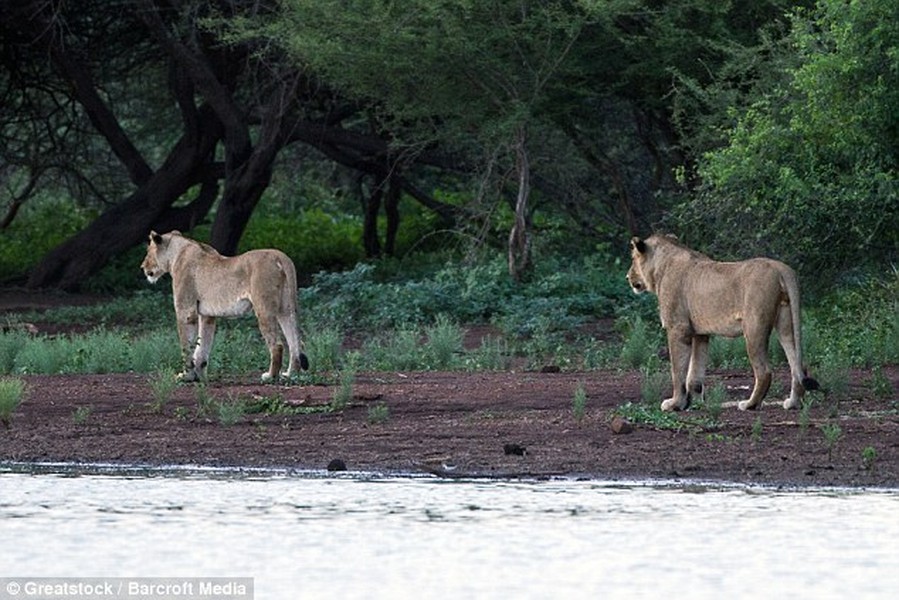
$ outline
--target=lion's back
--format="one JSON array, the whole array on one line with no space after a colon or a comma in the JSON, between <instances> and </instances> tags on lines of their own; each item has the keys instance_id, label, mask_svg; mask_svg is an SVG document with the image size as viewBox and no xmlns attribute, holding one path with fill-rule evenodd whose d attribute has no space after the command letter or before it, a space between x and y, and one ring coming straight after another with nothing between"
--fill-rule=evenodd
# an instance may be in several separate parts
<instances>
[{"instance_id":1,"label":"lion's back","mask_svg":"<svg viewBox=\"0 0 899 600\"><path fill-rule=\"evenodd\" d=\"M212 314L223 316L244 314L247 301L258 311L281 313L296 310L296 271L293 262L285 253L275 249L257 249L232 257L226 257L216 254L199 254L179 265L177 270L173 269L173 280L183 282L178 293L180 302L186 304L195 302L208 307Z\"/></svg>"}]
</instances>

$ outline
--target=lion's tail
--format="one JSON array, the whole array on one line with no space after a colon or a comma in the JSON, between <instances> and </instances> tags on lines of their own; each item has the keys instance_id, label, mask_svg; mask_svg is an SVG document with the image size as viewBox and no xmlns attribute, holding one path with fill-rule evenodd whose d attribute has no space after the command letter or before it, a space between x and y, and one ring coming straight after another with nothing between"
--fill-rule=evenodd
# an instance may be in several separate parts
<instances>
[{"instance_id":1,"label":"lion's tail","mask_svg":"<svg viewBox=\"0 0 899 600\"><path fill-rule=\"evenodd\" d=\"M818 382L806 373L803 362L800 311L800 294L797 277L794 271L784 264L781 273L782 284L788 296L790 307L796 358L795 364L791 365L792 371L791 376L794 380L799 382L806 391L816 390L820 388Z\"/></svg>"},{"instance_id":2,"label":"lion's tail","mask_svg":"<svg viewBox=\"0 0 899 600\"><path fill-rule=\"evenodd\" d=\"M291 259L284 254L278 261L278 265L285 283L282 287L282 296L280 300L283 309L288 310L292 309L295 314L297 307L297 277L295 265Z\"/></svg>"}]
</instances>

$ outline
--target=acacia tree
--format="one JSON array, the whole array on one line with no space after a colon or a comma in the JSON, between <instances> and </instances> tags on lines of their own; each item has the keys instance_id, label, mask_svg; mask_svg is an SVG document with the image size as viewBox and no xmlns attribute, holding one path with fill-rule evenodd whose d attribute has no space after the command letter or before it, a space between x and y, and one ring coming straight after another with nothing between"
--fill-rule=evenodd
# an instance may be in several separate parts
<instances>
[{"instance_id":1,"label":"acacia tree","mask_svg":"<svg viewBox=\"0 0 899 600\"><path fill-rule=\"evenodd\" d=\"M252 43L222 45L201 21L208 16L233 18L256 15L266 4L252 1L222 0L218 2L133 0L112 18L104 2L84 2L75 10L68 4L38 1L0 4L0 31L7 66L4 91L15 111L2 111L7 131L22 132L21 121L36 123L54 133L53 120L81 133L64 144L48 144L38 154L60 163L84 151L74 144L107 148L106 159L117 161L119 170L127 173L127 183L109 188L123 199L109 201L102 213L83 230L48 253L30 274L29 286L73 289L117 254L143 241L150 230L189 229L206 216L217 201L210 242L222 253L234 253L247 222L271 178L274 161L285 145L297 142L312 144L334 159L355 167L379 161L389 152L386 141L368 131L346 131L341 124L358 112L358 108L341 102L326 87L309 81L302 71L270 54L254 54ZM449 211L409 184L414 196L449 215ZM165 132L143 149L133 137L152 137L150 130ZM34 178L42 172L40 160L29 164ZM394 178L399 190L407 188L405 179ZM149 101L176 106L176 110L163 109ZM25 200L21 194L7 215ZM63 115L52 107L62 104L67 108ZM82 179L89 180L95 171L87 169ZM135 122L144 129L135 133ZM148 155L159 155L157 164Z\"/></svg>"},{"instance_id":2,"label":"acacia tree","mask_svg":"<svg viewBox=\"0 0 899 600\"><path fill-rule=\"evenodd\" d=\"M646 228L658 215L658 193L670 184L670 168L684 161L671 120L673 72L685 73L699 82L721 62L723 42L753 36L757 25L780 14L787 0L744 3L618 1L466 0L387 2L376 0L293 0L277 4L256 0L124 0L114 12L101 0L67 3L56 0L25 0L0 4L0 95L0 173L16 167L22 173L7 216L53 175L81 185L72 195L94 197L103 210L93 223L47 255L31 274L30 285L73 288L115 254L143 241L149 229L189 229L215 209L211 242L223 253L233 253L249 217L270 180L277 155L289 144L303 143L374 180L366 205L364 238L368 255L381 252L375 223L382 203L388 212L387 252L397 231L399 195L411 196L448 219L483 202L507 202L513 216L506 247L513 276L527 271L534 208L539 202L572 215L583 232L596 234L598 221L605 221L610 236ZM436 202L417 176L423 164L468 181L476 201L460 208Z\"/></svg>"},{"instance_id":3,"label":"acacia tree","mask_svg":"<svg viewBox=\"0 0 899 600\"><path fill-rule=\"evenodd\" d=\"M324 0L300 0L285 4L277 18L250 34L273 40L329 83L354 100L371 106L379 127L388 132L397 156L414 155L420 148L440 144L464 156L469 163L499 161L498 178L514 182L510 203L514 216L507 247L510 274L517 279L530 267L529 203L531 183L529 128L537 122L548 84L561 72L567 56L587 20L585 11L566 9L554 3L532 2L438 3L422 0L393 4L372 0L352 3Z\"/></svg>"}]
</instances>

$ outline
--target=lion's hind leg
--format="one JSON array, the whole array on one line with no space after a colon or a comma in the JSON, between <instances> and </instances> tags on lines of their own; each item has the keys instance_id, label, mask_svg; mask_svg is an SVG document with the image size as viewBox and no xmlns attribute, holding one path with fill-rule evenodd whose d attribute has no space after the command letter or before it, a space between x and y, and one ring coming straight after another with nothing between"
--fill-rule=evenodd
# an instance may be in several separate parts
<instances>
[{"instance_id":1,"label":"lion's hind leg","mask_svg":"<svg viewBox=\"0 0 899 600\"><path fill-rule=\"evenodd\" d=\"M786 410L799 408L805 389L802 384L803 375L796 340L794 334L794 328L789 305L783 305L779 308L777 322L777 333L779 342L784 351L789 365L791 386L790 394L784 401L783 405Z\"/></svg>"},{"instance_id":2,"label":"lion's hind leg","mask_svg":"<svg viewBox=\"0 0 899 600\"><path fill-rule=\"evenodd\" d=\"M295 311L290 311L286 314L278 316L278 322L284 337L287 341L289 356L288 370L285 374L286 378L291 378L297 374L299 370L308 370L309 366L308 358L303 351L303 345L300 338L296 315Z\"/></svg>"},{"instance_id":3,"label":"lion's hind leg","mask_svg":"<svg viewBox=\"0 0 899 600\"><path fill-rule=\"evenodd\" d=\"M767 344L770 334L770 328L760 326L754 329L748 328L744 331L747 352L753 371L755 380L753 389L749 399L738 403L738 409L743 410L754 410L760 406L770 386L772 376L767 349Z\"/></svg>"},{"instance_id":4,"label":"lion's hind leg","mask_svg":"<svg viewBox=\"0 0 899 600\"><path fill-rule=\"evenodd\" d=\"M267 314L261 314L257 312L257 317L260 331L267 346L270 354L270 364L268 370L261 375L262 381L268 381L276 379L279 375L283 359L283 345L278 324L277 319Z\"/></svg>"}]
</instances>

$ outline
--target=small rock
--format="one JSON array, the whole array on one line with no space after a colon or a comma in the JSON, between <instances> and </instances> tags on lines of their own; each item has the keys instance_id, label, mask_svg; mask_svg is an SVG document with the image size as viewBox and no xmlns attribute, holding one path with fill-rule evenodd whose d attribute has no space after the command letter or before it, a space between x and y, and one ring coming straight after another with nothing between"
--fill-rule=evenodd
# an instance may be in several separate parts
<instances>
[{"instance_id":1,"label":"small rock","mask_svg":"<svg viewBox=\"0 0 899 600\"><path fill-rule=\"evenodd\" d=\"M615 416L610 423L610 427L613 433L623 435L633 433L634 429L633 425L620 416Z\"/></svg>"},{"instance_id":2,"label":"small rock","mask_svg":"<svg viewBox=\"0 0 899 600\"><path fill-rule=\"evenodd\" d=\"M506 443L503 447L505 455L511 455L524 456L527 452L526 448L518 444L510 443Z\"/></svg>"},{"instance_id":3,"label":"small rock","mask_svg":"<svg viewBox=\"0 0 899 600\"><path fill-rule=\"evenodd\" d=\"M327 471L332 472L342 471L346 471L347 469L346 463L340 459L332 459L327 466Z\"/></svg>"}]
</instances>

